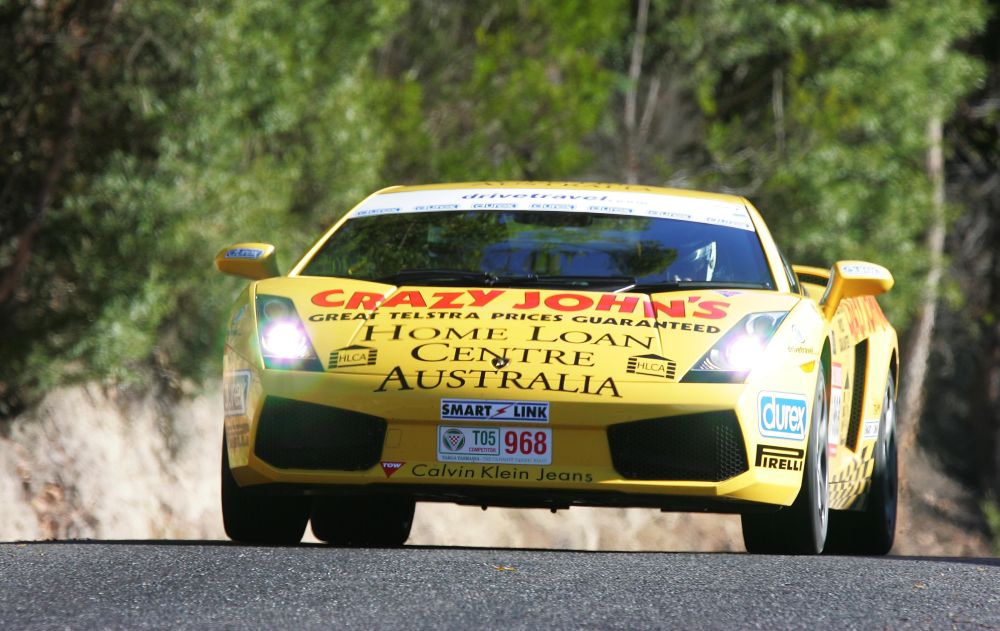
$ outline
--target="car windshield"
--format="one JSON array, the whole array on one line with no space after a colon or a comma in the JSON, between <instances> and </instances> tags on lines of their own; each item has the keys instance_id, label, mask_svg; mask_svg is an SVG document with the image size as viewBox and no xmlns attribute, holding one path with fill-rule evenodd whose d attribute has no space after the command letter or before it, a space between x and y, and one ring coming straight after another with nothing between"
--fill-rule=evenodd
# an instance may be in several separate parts
<instances>
[{"instance_id":1,"label":"car windshield","mask_svg":"<svg viewBox=\"0 0 1000 631\"><path fill-rule=\"evenodd\" d=\"M355 217L345 222L302 269L302 275L353 278L398 284L570 287L637 291L708 286L770 289L774 287L756 231L704 223L663 218L579 212L501 210L458 210Z\"/></svg>"}]
</instances>

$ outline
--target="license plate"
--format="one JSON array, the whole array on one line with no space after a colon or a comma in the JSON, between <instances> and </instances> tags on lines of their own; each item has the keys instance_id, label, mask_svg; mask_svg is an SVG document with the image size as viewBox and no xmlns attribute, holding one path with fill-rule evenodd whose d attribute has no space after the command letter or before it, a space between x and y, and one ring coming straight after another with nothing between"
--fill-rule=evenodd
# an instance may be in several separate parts
<instances>
[{"instance_id":1,"label":"license plate","mask_svg":"<svg viewBox=\"0 0 1000 631\"><path fill-rule=\"evenodd\" d=\"M466 427L438 426L437 455L438 461L503 464L528 464L551 465L552 435L550 428L498 427Z\"/></svg>"}]
</instances>

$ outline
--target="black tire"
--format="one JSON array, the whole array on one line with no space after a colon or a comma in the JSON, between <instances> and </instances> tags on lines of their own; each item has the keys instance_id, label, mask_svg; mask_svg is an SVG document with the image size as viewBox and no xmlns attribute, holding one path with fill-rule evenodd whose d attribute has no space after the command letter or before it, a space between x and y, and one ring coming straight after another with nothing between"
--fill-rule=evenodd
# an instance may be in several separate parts
<instances>
[{"instance_id":1,"label":"black tire","mask_svg":"<svg viewBox=\"0 0 1000 631\"><path fill-rule=\"evenodd\" d=\"M225 437L223 441L221 475L221 496L224 527L227 536L234 541L253 544L287 545L301 542L309 515L310 499L304 496L266 495L247 491L238 485L230 469Z\"/></svg>"},{"instance_id":2,"label":"black tire","mask_svg":"<svg viewBox=\"0 0 1000 631\"><path fill-rule=\"evenodd\" d=\"M798 496L792 505L773 513L752 513L742 515L742 531L747 551L753 553L814 555L823 552L829 523L828 468L827 442L828 420L827 390L823 371L821 367L817 376L816 392L810 424L802 483Z\"/></svg>"},{"instance_id":3,"label":"black tire","mask_svg":"<svg viewBox=\"0 0 1000 631\"><path fill-rule=\"evenodd\" d=\"M360 496L356 497L318 497L314 499L310 525L315 536L322 541L339 546L358 546L397 547L403 545L409 536L415 511L415 502L412 498L397 496Z\"/></svg>"},{"instance_id":4,"label":"black tire","mask_svg":"<svg viewBox=\"0 0 1000 631\"><path fill-rule=\"evenodd\" d=\"M898 488L898 460L896 434L895 386L893 376L888 375L880 422L880 433L875 449L875 462L870 489L865 508L860 511L832 511L827 552L836 554L887 555L893 546L896 525Z\"/></svg>"}]
</instances>

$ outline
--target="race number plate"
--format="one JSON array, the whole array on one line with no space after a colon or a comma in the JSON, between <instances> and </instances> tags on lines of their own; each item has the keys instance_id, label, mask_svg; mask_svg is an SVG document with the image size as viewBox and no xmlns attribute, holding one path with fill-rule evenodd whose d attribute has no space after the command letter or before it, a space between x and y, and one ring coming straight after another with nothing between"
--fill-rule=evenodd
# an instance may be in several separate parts
<instances>
[{"instance_id":1,"label":"race number plate","mask_svg":"<svg viewBox=\"0 0 1000 631\"><path fill-rule=\"evenodd\" d=\"M466 427L438 426L437 457L439 462L464 462L475 463L551 465L552 435L550 428L501 427Z\"/></svg>"}]
</instances>

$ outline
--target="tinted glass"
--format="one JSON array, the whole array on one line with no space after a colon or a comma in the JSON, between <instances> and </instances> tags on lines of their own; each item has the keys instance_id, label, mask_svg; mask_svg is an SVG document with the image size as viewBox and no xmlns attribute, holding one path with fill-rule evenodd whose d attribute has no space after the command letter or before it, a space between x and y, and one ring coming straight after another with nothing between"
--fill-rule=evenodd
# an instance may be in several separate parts
<instances>
[{"instance_id":1,"label":"tinted glass","mask_svg":"<svg viewBox=\"0 0 1000 631\"><path fill-rule=\"evenodd\" d=\"M345 277L372 280L386 279L409 270L459 270L507 276L529 275L548 276L628 277L639 283L695 281L724 285L732 283L774 288L757 235L753 231L681 220L575 212L468 210L359 217L348 220L324 245L302 271L303 275Z\"/></svg>"}]
</instances>

